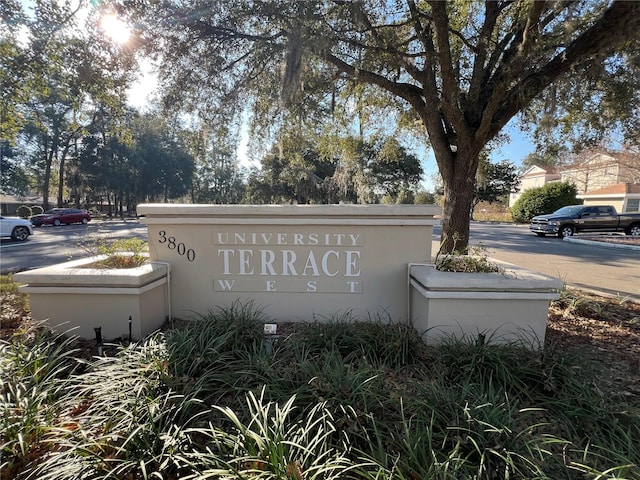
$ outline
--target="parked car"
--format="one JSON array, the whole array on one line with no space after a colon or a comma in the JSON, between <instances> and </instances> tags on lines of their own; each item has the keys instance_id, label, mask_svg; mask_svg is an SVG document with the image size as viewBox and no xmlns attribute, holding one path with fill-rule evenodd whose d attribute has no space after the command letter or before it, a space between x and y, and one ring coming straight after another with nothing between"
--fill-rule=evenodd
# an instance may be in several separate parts
<instances>
[{"instance_id":1,"label":"parked car","mask_svg":"<svg viewBox=\"0 0 640 480\"><path fill-rule=\"evenodd\" d=\"M578 232L623 232L631 236L640 236L640 214L628 213L618 214L613 206L607 205L569 205L561 208L553 213L533 217L530 224L530 230L538 236L549 234L557 235L562 238L571 236Z\"/></svg>"},{"instance_id":2,"label":"parked car","mask_svg":"<svg viewBox=\"0 0 640 480\"><path fill-rule=\"evenodd\" d=\"M57 226L64 224L81 223L86 224L91 220L91 216L89 212L85 210L73 208L55 208L31 217L31 222L33 226L38 227L47 224Z\"/></svg>"},{"instance_id":3,"label":"parked car","mask_svg":"<svg viewBox=\"0 0 640 480\"><path fill-rule=\"evenodd\" d=\"M8 217L0 216L0 237L10 237L14 240L23 241L33 234L33 229L29 220L16 217Z\"/></svg>"}]
</instances>

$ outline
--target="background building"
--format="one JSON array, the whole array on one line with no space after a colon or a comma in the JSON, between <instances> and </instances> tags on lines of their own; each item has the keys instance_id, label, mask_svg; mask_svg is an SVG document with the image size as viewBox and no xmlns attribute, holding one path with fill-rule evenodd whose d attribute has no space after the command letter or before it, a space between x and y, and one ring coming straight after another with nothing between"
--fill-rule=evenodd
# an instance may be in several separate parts
<instances>
[{"instance_id":1,"label":"background building","mask_svg":"<svg viewBox=\"0 0 640 480\"><path fill-rule=\"evenodd\" d=\"M520 192L510 194L509 207L513 206L522 193L528 189L541 187L549 183L559 181L573 184L577 187L578 198L583 200L585 204L612 204L621 212L640 212L640 154L623 151L609 151L602 149L589 149L576 156L575 160L571 165L561 166L532 166L520 176Z\"/></svg>"}]
</instances>

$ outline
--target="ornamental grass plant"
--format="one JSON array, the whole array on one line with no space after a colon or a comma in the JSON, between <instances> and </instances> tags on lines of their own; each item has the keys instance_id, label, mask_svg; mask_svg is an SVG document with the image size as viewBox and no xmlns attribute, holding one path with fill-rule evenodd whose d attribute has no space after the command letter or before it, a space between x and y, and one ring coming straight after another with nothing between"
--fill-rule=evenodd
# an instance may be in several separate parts
<instances>
[{"instance_id":1,"label":"ornamental grass plant","mask_svg":"<svg viewBox=\"0 0 640 480\"><path fill-rule=\"evenodd\" d=\"M149 261L148 252L148 242L137 238L118 239L114 240L99 236L91 236L86 240L79 242L78 246L92 256L102 256L106 258L89 264L91 268L108 269L122 269L135 268L141 266Z\"/></svg>"},{"instance_id":2,"label":"ornamental grass plant","mask_svg":"<svg viewBox=\"0 0 640 480\"><path fill-rule=\"evenodd\" d=\"M472 338L452 339L435 348L423 345L419 333L381 318L358 319L348 312L310 324L280 324L277 335L264 335L264 322L272 322L255 305L237 303L156 333L138 344L110 346L108 357L81 356L72 339L51 335L37 325L17 331L1 345L2 479L439 479L547 479L640 478L640 405L637 399L611 399L598 388L592 367L585 359L549 345L533 351L525 340L504 345Z\"/></svg>"}]
</instances>

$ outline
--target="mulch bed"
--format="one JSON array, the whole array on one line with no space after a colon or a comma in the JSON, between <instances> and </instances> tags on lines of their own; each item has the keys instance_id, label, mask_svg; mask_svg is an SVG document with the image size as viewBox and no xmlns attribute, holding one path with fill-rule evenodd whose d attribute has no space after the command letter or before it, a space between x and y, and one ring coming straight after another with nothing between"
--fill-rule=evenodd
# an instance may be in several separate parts
<instances>
[{"instance_id":1,"label":"mulch bed","mask_svg":"<svg viewBox=\"0 0 640 480\"><path fill-rule=\"evenodd\" d=\"M631 302L621 298L611 298L583 292L575 292L576 296L570 295L552 303L549 312L546 341L554 344L565 351L580 353L590 359L598 377L600 387L610 395L626 397L640 402L640 304Z\"/></svg>"}]
</instances>

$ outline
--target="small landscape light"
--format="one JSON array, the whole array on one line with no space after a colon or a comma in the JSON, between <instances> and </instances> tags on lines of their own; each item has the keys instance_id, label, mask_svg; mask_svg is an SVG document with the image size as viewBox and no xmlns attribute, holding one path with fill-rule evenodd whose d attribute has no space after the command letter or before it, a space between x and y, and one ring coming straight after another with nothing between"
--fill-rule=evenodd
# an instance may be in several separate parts
<instances>
[{"instance_id":1,"label":"small landscape light","mask_svg":"<svg viewBox=\"0 0 640 480\"><path fill-rule=\"evenodd\" d=\"M102 357L103 351L103 343L101 331L101 327L100 326L98 327L94 327L96 341L96 345L98 349L98 355Z\"/></svg>"}]
</instances>

